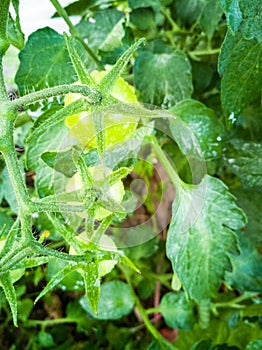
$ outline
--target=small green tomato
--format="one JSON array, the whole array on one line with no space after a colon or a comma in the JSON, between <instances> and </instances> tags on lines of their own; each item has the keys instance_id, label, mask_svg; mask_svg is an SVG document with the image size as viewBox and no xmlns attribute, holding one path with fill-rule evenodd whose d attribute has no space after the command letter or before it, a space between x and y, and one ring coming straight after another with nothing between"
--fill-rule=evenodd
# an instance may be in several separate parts
<instances>
[{"instance_id":1,"label":"small green tomato","mask_svg":"<svg viewBox=\"0 0 262 350\"><path fill-rule=\"evenodd\" d=\"M121 114L113 113L109 113L104 116L105 147L107 148L126 140L132 138L137 126L138 118L131 117ZM97 148L97 143L91 114L89 110L66 117L65 123L69 129L71 136L77 139L80 143L88 148ZM128 103L137 103L137 100L133 86L129 85L121 76L116 82L110 94L121 102ZM82 97L80 94L75 94L71 93L66 95L64 102L65 106L66 106ZM91 74L97 84L102 78L109 72L105 71L94 71Z\"/></svg>"}]
</instances>

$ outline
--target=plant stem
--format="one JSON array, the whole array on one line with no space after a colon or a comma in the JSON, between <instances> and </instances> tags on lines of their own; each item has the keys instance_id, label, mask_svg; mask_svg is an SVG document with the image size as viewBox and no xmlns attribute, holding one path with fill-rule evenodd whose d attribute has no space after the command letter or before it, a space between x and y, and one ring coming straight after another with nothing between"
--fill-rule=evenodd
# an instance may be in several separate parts
<instances>
[{"instance_id":1,"label":"plant stem","mask_svg":"<svg viewBox=\"0 0 262 350\"><path fill-rule=\"evenodd\" d=\"M3 101L8 100L8 95L6 91L3 73L3 67L2 63L3 57L5 53L9 47L9 42L7 38L7 25L9 13L10 0L1 0L0 13L0 101Z\"/></svg>"},{"instance_id":2,"label":"plant stem","mask_svg":"<svg viewBox=\"0 0 262 350\"><path fill-rule=\"evenodd\" d=\"M79 41L80 41L89 55L93 60L96 64L99 69L100 70L104 70L104 66L102 65L97 57L94 53L79 34L77 30L72 23L66 11L61 5L58 0L50 0L51 4L52 3L56 10L59 15L60 16L64 19L68 26L71 34L73 36Z\"/></svg>"},{"instance_id":3,"label":"plant stem","mask_svg":"<svg viewBox=\"0 0 262 350\"><path fill-rule=\"evenodd\" d=\"M31 202L30 205L31 210L34 212L45 212L49 213L56 212L82 212L85 210L83 206L84 205L71 205L64 202L38 202Z\"/></svg>"},{"instance_id":4,"label":"plant stem","mask_svg":"<svg viewBox=\"0 0 262 350\"><path fill-rule=\"evenodd\" d=\"M172 31L175 33L181 32L182 30L180 28L173 19L170 14L170 12L167 8L167 11L163 6L160 11L164 16L167 20L171 26L172 27Z\"/></svg>"},{"instance_id":5,"label":"plant stem","mask_svg":"<svg viewBox=\"0 0 262 350\"><path fill-rule=\"evenodd\" d=\"M45 99L56 96L63 95L70 93L78 93L89 98L90 104L98 104L101 100L102 97L100 91L91 89L86 85L70 85L63 85L57 86L50 88L44 89L40 91L34 92L19 98L11 102L13 108L18 109L25 106L39 101Z\"/></svg>"},{"instance_id":6,"label":"plant stem","mask_svg":"<svg viewBox=\"0 0 262 350\"><path fill-rule=\"evenodd\" d=\"M251 292L247 292L242 295L234 299L227 302L219 303L212 303L211 307L215 310L218 308L242 308L246 306L244 305L239 305L240 302L251 299L257 296L259 294L257 293Z\"/></svg>"},{"instance_id":7,"label":"plant stem","mask_svg":"<svg viewBox=\"0 0 262 350\"><path fill-rule=\"evenodd\" d=\"M150 136L149 140L151 141L155 150L156 154L159 159L165 170L169 176L171 181L177 190L180 190L182 186L182 182L178 175L172 166L170 162L162 149L159 145L155 137L156 136Z\"/></svg>"},{"instance_id":8,"label":"plant stem","mask_svg":"<svg viewBox=\"0 0 262 350\"><path fill-rule=\"evenodd\" d=\"M200 50L190 51L189 54L196 55L196 56L200 56L211 55L220 53L221 48L216 48L218 49L214 49Z\"/></svg>"},{"instance_id":9,"label":"plant stem","mask_svg":"<svg viewBox=\"0 0 262 350\"><path fill-rule=\"evenodd\" d=\"M23 175L16 154L13 139L13 129L14 119L12 115L10 119L6 116L2 116L1 121L0 139L1 143L0 151L2 152L8 172L11 183L16 196L17 201L20 214L23 213L30 213L30 199L27 192L24 176Z\"/></svg>"},{"instance_id":10,"label":"plant stem","mask_svg":"<svg viewBox=\"0 0 262 350\"><path fill-rule=\"evenodd\" d=\"M153 336L153 337L161 343L165 345L167 349L174 350L178 350L177 348L164 338L152 324L149 319L147 313L147 312L143 307L133 288L132 282L128 272L124 267L121 267L122 272L123 272L128 283L132 290L132 291L136 306L142 318L144 323L148 330Z\"/></svg>"},{"instance_id":11,"label":"plant stem","mask_svg":"<svg viewBox=\"0 0 262 350\"><path fill-rule=\"evenodd\" d=\"M77 319L71 318L58 318L60 319L44 320L27 320L24 324L25 327L33 327L39 325L44 328L60 324L69 323L77 323Z\"/></svg>"}]
</instances>

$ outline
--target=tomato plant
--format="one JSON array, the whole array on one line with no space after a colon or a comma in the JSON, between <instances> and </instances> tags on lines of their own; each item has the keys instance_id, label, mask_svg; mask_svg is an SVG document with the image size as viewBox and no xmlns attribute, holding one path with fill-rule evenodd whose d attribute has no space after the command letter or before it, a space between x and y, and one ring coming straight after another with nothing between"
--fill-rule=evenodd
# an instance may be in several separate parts
<instances>
[{"instance_id":1,"label":"tomato plant","mask_svg":"<svg viewBox=\"0 0 262 350\"><path fill-rule=\"evenodd\" d=\"M56 16L68 26L67 33L60 33L49 27L40 28L25 38L20 20L20 8L26 0L2 0L0 8L0 205L0 349L7 349L135 349L216 350L220 349L251 350L262 348L261 312L262 273L261 252L261 153L261 112L262 58L261 5L259 0L179 0L75 1L64 7L56 0L50 0ZM8 69L13 58L18 62L15 71ZM71 17L76 15L78 23L74 25Z\"/></svg>"}]
</instances>

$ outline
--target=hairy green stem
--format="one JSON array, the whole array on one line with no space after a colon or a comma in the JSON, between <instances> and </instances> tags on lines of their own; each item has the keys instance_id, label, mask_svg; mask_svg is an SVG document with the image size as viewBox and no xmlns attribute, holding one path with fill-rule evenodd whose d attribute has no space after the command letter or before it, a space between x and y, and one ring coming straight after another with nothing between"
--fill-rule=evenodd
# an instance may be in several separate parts
<instances>
[{"instance_id":1,"label":"hairy green stem","mask_svg":"<svg viewBox=\"0 0 262 350\"><path fill-rule=\"evenodd\" d=\"M76 212L82 212L85 210L84 209L83 205L71 205L64 202L38 202L31 202L30 205L31 210L34 212Z\"/></svg>"},{"instance_id":2,"label":"hairy green stem","mask_svg":"<svg viewBox=\"0 0 262 350\"><path fill-rule=\"evenodd\" d=\"M100 91L91 89L86 85L76 85L70 84L72 85L63 85L57 86L50 88L44 89L40 91L34 92L24 96L12 101L13 108L17 109L48 98L66 94L71 93L77 93L81 94L87 98L91 104L98 104L101 100L102 97Z\"/></svg>"},{"instance_id":3,"label":"hairy green stem","mask_svg":"<svg viewBox=\"0 0 262 350\"><path fill-rule=\"evenodd\" d=\"M12 116L10 118L6 115L1 117L0 134L0 151L2 152L8 172L11 184L15 193L18 205L19 212L24 213L30 213L30 199L27 192L24 175L23 176L22 171L16 155L15 148L13 140L13 128L14 120L10 120L16 118Z\"/></svg>"},{"instance_id":4,"label":"hairy green stem","mask_svg":"<svg viewBox=\"0 0 262 350\"><path fill-rule=\"evenodd\" d=\"M71 34L79 41L80 41L89 55L93 60L96 64L99 69L100 70L104 70L104 68L97 57L94 53L85 42L79 34L77 30L72 23L66 11L61 5L58 0L50 0L51 4L52 3L60 17L62 17L68 26Z\"/></svg>"}]
</instances>

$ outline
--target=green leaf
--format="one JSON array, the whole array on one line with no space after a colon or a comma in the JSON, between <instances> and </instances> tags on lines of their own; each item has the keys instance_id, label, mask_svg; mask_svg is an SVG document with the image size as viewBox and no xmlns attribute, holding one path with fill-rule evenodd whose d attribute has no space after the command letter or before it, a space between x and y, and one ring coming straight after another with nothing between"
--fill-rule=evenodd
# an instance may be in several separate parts
<instances>
[{"instance_id":1,"label":"green leaf","mask_svg":"<svg viewBox=\"0 0 262 350\"><path fill-rule=\"evenodd\" d=\"M16 18L15 17L15 21L9 13L9 17L7 29L7 36L10 43L14 46L20 50L24 47L24 35L22 31L20 23L19 8L19 4L20 0L12 0L12 4L14 9Z\"/></svg>"},{"instance_id":2,"label":"green leaf","mask_svg":"<svg viewBox=\"0 0 262 350\"><path fill-rule=\"evenodd\" d=\"M39 198L44 198L44 197L53 195L61 192L65 190L67 179L63 174L55 171L50 168L44 164L40 164L42 165L35 169L36 175L35 181L35 185L36 193L38 194ZM54 198L55 200L53 201L56 201L56 197Z\"/></svg>"},{"instance_id":3,"label":"green leaf","mask_svg":"<svg viewBox=\"0 0 262 350\"><path fill-rule=\"evenodd\" d=\"M149 51L144 51L140 53L135 62L134 69L134 79L136 88L140 91L143 102L169 108L176 103L182 100L190 97L193 90L191 72L191 66L185 53L178 50L173 53L167 53L155 54Z\"/></svg>"},{"instance_id":4,"label":"green leaf","mask_svg":"<svg viewBox=\"0 0 262 350\"><path fill-rule=\"evenodd\" d=\"M259 339L258 339L253 342L249 343L245 349L246 350L260 350L262 347L262 338L261 338Z\"/></svg>"},{"instance_id":5,"label":"green leaf","mask_svg":"<svg viewBox=\"0 0 262 350\"><path fill-rule=\"evenodd\" d=\"M66 263L64 267L57 272L51 279L46 286L40 293L35 300L35 303L41 298L49 292L55 287L59 285L62 280L68 275L75 271L80 267L78 263L72 262L69 263L71 264Z\"/></svg>"},{"instance_id":6,"label":"green leaf","mask_svg":"<svg viewBox=\"0 0 262 350\"><path fill-rule=\"evenodd\" d=\"M239 4L239 0L219 0L220 3L227 18L227 22L230 29L234 34L237 30L238 30L239 26L242 21L242 13Z\"/></svg>"},{"instance_id":7,"label":"green leaf","mask_svg":"<svg viewBox=\"0 0 262 350\"><path fill-rule=\"evenodd\" d=\"M122 45L122 39L126 33L123 28L124 18L124 14L116 9L109 9L107 10L95 12L94 17L87 20L82 20L76 27L78 31L84 39L88 39L88 43L91 47L99 49L105 51L111 51L118 47Z\"/></svg>"},{"instance_id":8,"label":"green leaf","mask_svg":"<svg viewBox=\"0 0 262 350\"><path fill-rule=\"evenodd\" d=\"M0 175L0 182L2 195L8 203L11 209L14 213L18 213L18 204L17 202L15 193L12 186L7 168L5 167Z\"/></svg>"},{"instance_id":9,"label":"green leaf","mask_svg":"<svg viewBox=\"0 0 262 350\"><path fill-rule=\"evenodd\" d=\"M1 234L0 235L0 240L2 236L6 236L8 232L12 226L14 222L14 221L11 217L11 216L4 212L1 212L0 210L0 230Z\"/></svg>"},{"instance_id":10,"label":"green leaf","mask_svg":"<svg viewBox=\"0 0 262 350\"><path fill-rule=\"evenodd\" d=\"M191 100L185 100L180 102L174 107L170 109L171 113L179 117L181 119L170 119L170 129L173 136L179 147L184 154L188 156L192 156L198 158L200 157L199 150L201 154L201 158L203 157L207 160L219 157L222 151L222 145L223 129L216 116L214 111L197 101Z\"/></svg>"},{"instance_id":11,"label":"green leaf","mask_svg":"<svg viewBox=\"0 0 262 350\"><path fill-rule=\"evenodd\" d=\"M242 21L240 29L242 33L244 38L249 40L255 38L262 44L262 34L261 23L262 19L261 2L260 0L252 0L252 5L249 0L239 0L240 7L243 15L243 21Z\"/></svg>"},{"instance_id":12,"label":"green leaf","mask_svg":"<svg viewBox=\"0 0 262 350\"><path fill-rule=\"evenodd\" d=\"M176 7L177 15L179 19L183 21L185 25L191 25L196 21L207 4L210 0L189 0L185 2L184 0L177 0Z\"/></svg>"},{"instance_id":13,"label":"green leaf","mask_svg":"<svg viewBox=\"0 0 262 350\"><path fill-rule=\"evenodd\" d=\"M89 304L92 310L96 315L97 313L98 303L100 295L100 284L99 269L99 265L96 263L89 263L89 264L86 269L82 271L82 275L84 280L85 286L86 296Z\"/></svg>"},{"instance_id":14,"label":"green leaf","mask_svg":"<svg viewBox=\"0 0 262 350\"><path fill-rule=\"evenodd\" d=\"M178 194L172 208L173 214L171 223L169 228L167 242L167 255L172 263L173 269L177 274L185 290L191 298L196 300L207 299L216 294L220 284L224 277L225 270L231 267L230 260L231 254L237 252L237 238L235 234L232 230L239 229L245 225L246 219L241 209L236 206L233 195L229 193L227 188L223 182L207 175L198 186L184 184Z\"/></svg>"},{"instance_id":15,"label":"green leaf","mask_svg":"<svg viewBox=\"0 0 262 350\"><path fill-rule=\"evenodd\" d=\"M46 27L38 30L29 36L28 40L24 48L19 55L20 61L20 65L15 78L17 84L21 95L24 95L30 91L37 91L47 87L51 87L61 84L68 84L73 83L76 79L74 68L73 68L68 54L63 36L59 34L51 28Z\"/></svg>"},{"instance_id":16,"label":"green leaf","mask_svg":"<svg viewBox=\"0 0 262 350\"><path fill-rule=\"evenodd\" d=\"M225 163L229 168L232 171L239 177L244 187L262 191L262 143L248 142L240 139L234 138L228 142L228 146L225 153L224 158Z\"/></svg>"},{"instance_id":17,"label":"green leaf","mask_svg":"<svg viewBox=\"0 0 262 350\"><path fill-rule=\"evenodd\" d=\"M44 331L40 331L37 336L37 339L40 346L45 348L49 348L56 345L53 337L52 334L48 333Z\"/></svg>"},{"instance_id":18,"label":"green leaf","mask_svg":"<svg viewBox=\"0 0 262 350\"><path fill-rule=\"evenodd\" d=\"M225 40L222 46L221 53L219 57L219 72L222 74L221 91L222 106L225 114L229 121L234 122L242 109L255 100L260 97L261 93L262 77L262 46L256 39L248 40L244 39L240 33L233 35L232 33L228 32Z\"/></svg>"},{"instance_id":19,"label":"green leaf","mask_svg":"<svg viewBox=\"0 0 262 350\"><path fill-rule=\"evenodd\" d=\"M17 299L15 289L13 285L11 274L10 272L5 272L7 273L2 274L0 278L1 281L1 285L4 291L5 295L10 307L12 314L14 326L18 327L17 320Z\"/></svg>"},{"instance_id":20,"label":"green leaf","mask_svg":"<svg viewBox=\"0 0 262 350\"><path fill-rule=\"evenodd\" d=\"M203 9L199 18L199 23L200 25L203 29L210 41L214 33L217 28L218 24L221 19L223 12L223 11L217 0L207 0L205 6Z\"/></svg>"},{"instance_id":21,"label":"green leaf","mask_svg":"<svg viewBox=\"0 0 262 350\"><path fill-rule=\"evenodd\" d=\"M91 87L94 87L95 85L94 81L91 76L88 69L87 68L87 62L83 59L85 53L85 49L84 48L79 41L78 41L73 37L68 37L65 33L64 36L69 54L70 58L72 62L78 77L78 79L82 84L86 84Z\"/></svg>"},{"instance_id":22,"label":"green leaf","mask_svg":"<svg viewBox=\"0 0 262 350\"><path fill-rule=\"evenodd\" d=\"M20 24L18 27L18 23L17 16L15 21L10 15L9 15L8 25L7 30L7 36L10 43L15 47L20 50L24 47L24 35L21 29Z\"/></svg>"},{"instance_id":23,"label":"green leaf","mask_svg":"<svg viewBox=\"0 0 262 350\"><path fill-rule=\"evenodd\" d=\"M262 303L259 304L255 303L244 307L240 312L240 316L243 318L250 318L262 316Z\"/></svg>"},{"instance_id":24,"label":"green leaf","mask_svg":"<svg viewBox=\"0 0 262 350\"><path fill-rule=\"evenodd\" d=\"M27 298L24 299L18 302L18 314L19 320L23 321L21 322L26 322L26 321L29 317L31 313L34 306L33 302L31 299Z\"/></svg>"},{"instance_id":25,"label":"green leaf","mask_svg":"<svg viewBox=\"0 0 262 350\"><path fill-rule=\"evenodd\" d=\"M83 278L77 270L76 270L65 276L62 280L60 280L57 286L63 290L66 291L83 291L85 286L84 283ZM63 261L55 258L49 257L48 268L48 277L51 279L61 270L68 266L68 262Z\"/></svg>"},{"instance_id":26,"label":"green leaf","mask_svg":"<svg viewBox=\"0 0 262 350\"><path fill-rule=\"evenodd\" d=\"M144 8L150 7L158 9L158 7L159 9L161 4L160 0L139 0L141 1L133 0L128 0L128 4L131 9Z\"/></svg>"},{"instance_id":27,"label":"green leaf","mask_svg":"<svg viewBox=\"0 0 262 350\"><path fill-rule=\"evenodd\" d=\"M258 253L254 247L251 241L243 234L239 234L239 239L240 255L236 256L231 256L232 272L226 271L225 278L226 282L230 285L234 287L239 290L246 291L262 292L262 261Z\"/></svg>"},{"instance_id":28,"label":"green leaf","mask_svg":"<svg viewBox=\"0 0 262 350\"><path fill-rule=\"evenodd\" d=\"M114 281L106 282L102 284L101 289L100 297L97 310L98 312L96 316L93 312L87 300L85 296L80 299L80 303L85 310L95 318L103 320L112 320L119 319L124 316L128 314L132 311L134 304L134 300L131 289L128 284L121 281L116 280Z\"/></svg>"},{"instance_id":29,"label":"green leaf","mask_svg":"<svg viewBox=\"0 0 262 350\"><path fill-rule=\"evenodd\" d=\"M149 8L137 8L130 13L130 19L131 23L139 29L143 31L149 30L153 30L156 26L154 15L154 12Z\"/></svg>"},{"instance_id":30,"label":"green leaf","mask_svg":"<svg viewBox=\"0 0 262 350\"><path fill-rule=\"evenodd\" d=\"M50 167L70 178L71 177L76 173L76 168L73 161L72 156L72 152L70 149L69 151L61 152L53 152L55 151L46 152L42 153L41 156L42 160Z\"/></svg>"},{"instance_id":31,"label":"green leaf","mask_svg":"<svg viewBox=\"0 0 262 350\"><path fill-rule=\"evenodd\" d=\"M191 329L196 321L196 318L194 312L194 304L192 301L188 301L185 296L183 292L177 293L169 293L165 294L161 300L159 308L164 318L167 325L172 328L185 329Z\"/></svg>"},{"instance_id":32,"label":"green leaf","mask_svg":"<svg viewBox=\"0 0 262 350\"><path fill-rule=\"evenodd\" d=\"M236 197L237 199L237 204L241 207L246 214L248 218L248 222L245 228L245 233L253 243L260 253L262 253L262 215L261 217L262 209L262 195L260 192L253 190L239 189L232 190L232 192Z\"/></svg>"}]
</instances>

